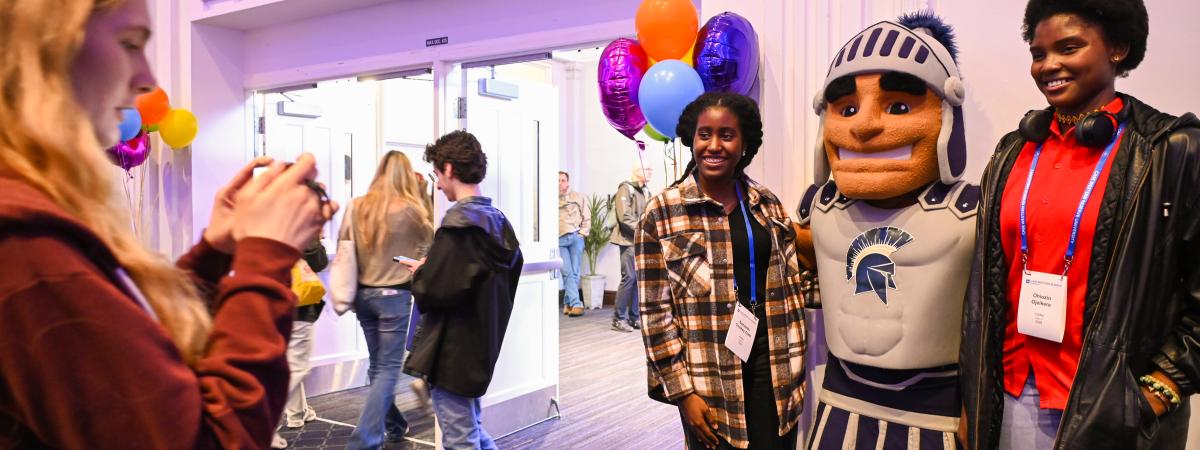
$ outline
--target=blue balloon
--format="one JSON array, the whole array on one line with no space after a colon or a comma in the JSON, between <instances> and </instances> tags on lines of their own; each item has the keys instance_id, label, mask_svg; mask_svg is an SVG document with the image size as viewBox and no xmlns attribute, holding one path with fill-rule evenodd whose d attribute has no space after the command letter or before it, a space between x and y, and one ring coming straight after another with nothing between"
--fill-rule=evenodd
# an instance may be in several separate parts
<instances>
[{"instance_id":1,"label":"blue balloon","mask_svg":"<svg viewBox=\"0 0 1200 450\"><path fill-rule=\"evenodd\" d=\"M704 93L704 85L696 71L682 61L676 60L665 60L657 63L648 70L642 80L638 94L639 105L648 122L657 130L670 139L676 139L676 125L685 107L691 102Z\"/></svg>"},{"instance_id":2,"label":"blue balloon","mask_svg":"<svg viewBox=\"0 0 1200 450\"><path fill-rule=\"evenodd\" d=\"M140 113L134 108L127 108L122 110L123 116L123 121L119 124L120 138L122 142L131 140L136 137L141 130L142 124L142 119Z\"/></svg>"}]
</instances>

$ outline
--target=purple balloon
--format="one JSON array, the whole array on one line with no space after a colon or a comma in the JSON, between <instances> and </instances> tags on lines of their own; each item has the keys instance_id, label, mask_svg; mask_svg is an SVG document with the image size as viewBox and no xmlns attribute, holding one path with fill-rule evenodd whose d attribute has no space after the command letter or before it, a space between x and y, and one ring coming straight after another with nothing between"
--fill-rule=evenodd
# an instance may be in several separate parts
<instances>
[{"instance_id":1,"label":"purple balloon","mask_svg":"<svg viewBox=\"0 0 1200 450\"><path fill-rule=\"evenodd\" d=\"M622 134L631 139L645 126L646 120L638 102L638 92L642 78L648 67L648 58L636 40L620 38L607 45L601 55L598 66L598 84L602 109L609 123Z\"/></svg>"},{"instance_id":2,"label":"purple balloon","mask_svg":"<svg viewBox=\"0 0 1200 450\"><path fill-rule=\"evenodd\" d=\"M107 150L108 157L113 163L127 171L144 163L148 156L150 148L148 142L148 134L144 131L140 131L132 140L120 142L115 146Z\"/></svg>"},{"instance_id":3,"label":"purple balloon","mask_svg":"<svg viewBox=\"0 0 1200 450\"><path fill-rule=\"evenodd\" d=\"M759 57L758 39L749 21L740 15L730 12L725 12L711 18L701 29L694 50L694 67L704 84L706 92L722 91L739 93L745 95L749 92L758 75Z\"/></svg>"}]
</instances>

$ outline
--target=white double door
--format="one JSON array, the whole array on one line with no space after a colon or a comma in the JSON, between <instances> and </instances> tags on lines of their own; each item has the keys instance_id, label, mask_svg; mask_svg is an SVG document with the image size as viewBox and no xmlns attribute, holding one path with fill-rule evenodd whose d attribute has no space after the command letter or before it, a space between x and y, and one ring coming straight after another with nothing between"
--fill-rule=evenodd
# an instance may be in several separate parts
<instances>
[{"instance_id":1,"label":"white double door","mask_svg":"<svg viewBox=\"0 0 1200 450\"><path fill-rule=\"evenodd\" d=\"M344 206L354 197L364 195L375 172L379 155L375 144L377 99L374 87L349 78L319 82L317 88L283 94L263 94L259 99L264 132L260 137L258 152L282 161L293 161L302 153L311 153L316 159L318 171L317 181L323 183L330 198ZM312 369L304 381L307 395L311 396L366 385L368 363L365 339L354 314L338 316L329 307L314 325L314 339L310 362ZM345 207L322 230L324 247L330 252L335 252L337 236ZM319 275L327 282L328 271ZM287 109L280 109L281 101Z\"/></svg>"},{"instance_id":2,"label":"white double door","mask_svg":"<svg viewBox=\"0 0 1200 450\"><path fill-rule=\"evenodd\" d=\"M559 372L558 323L559 317L557 268L562 266L557 254L558 230L557 181L559 146L559 108L557 91L550 85L533 81L501 80L518 85L518 97L512 100L481 95L477 79L488 72L484 69L466 69L466 129L477 137L488 159L488 172L481 189L509 219L517 232L525 262L512 314L491 385L482 401L484 426L494 438L502 436L558 415L557 407Z\"/></svg>"}]
</instances>

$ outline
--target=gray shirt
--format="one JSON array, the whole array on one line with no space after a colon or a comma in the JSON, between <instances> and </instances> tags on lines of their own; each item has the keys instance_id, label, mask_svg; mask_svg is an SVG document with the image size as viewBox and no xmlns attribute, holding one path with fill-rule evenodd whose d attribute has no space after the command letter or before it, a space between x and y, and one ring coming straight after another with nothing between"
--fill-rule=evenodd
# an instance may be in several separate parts
<instances>
[{"instance_id":1,"label":"gray shirt","mask_svg":"<svg viewBox=\"0 0 1200 450\"><path fill-rule=\"evenodd\" d=\"M614 200L617 225L612 231L611 242L619 246L632 246L634 242L634 233L645 210L647 199L647 190L644 185L639 187L629 180L620 184Z\"/></svg>"}]
</instances>

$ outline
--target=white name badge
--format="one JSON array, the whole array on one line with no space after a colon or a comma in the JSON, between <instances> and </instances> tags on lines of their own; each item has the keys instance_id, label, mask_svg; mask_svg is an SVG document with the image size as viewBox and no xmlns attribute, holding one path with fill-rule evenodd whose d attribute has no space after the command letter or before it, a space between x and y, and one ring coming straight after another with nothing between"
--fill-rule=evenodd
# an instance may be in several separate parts
<instances>
[{"instance_id":1,"label":"white name badge","mask_svg":"<svg viewBox=\"0 0 1200 450\"><path fill-rule=\"evenodd\" d=\"M1065 316L1067 301L1067 278L1060 274L1053 274L1031 271L1024 271L1020 293L1017 319L1018 331L1025 335L1062 343L1065 327Z\"/></svg>"},{"instance_id":2,"label":"white name badge","mask_svg":"<svg viewBox=\"0 0 1200 450\"><path fill-rule=\"evenodd\" d=\"M744 307L740 302L735 302L735 308L732 322L726 336L725 345L728 348L744 362L748 360L753 344L759 321L749 309Z\"/></svg>"}]
</instances>

